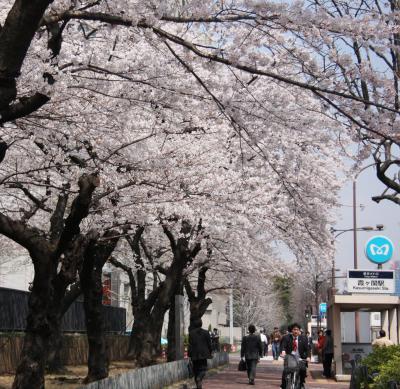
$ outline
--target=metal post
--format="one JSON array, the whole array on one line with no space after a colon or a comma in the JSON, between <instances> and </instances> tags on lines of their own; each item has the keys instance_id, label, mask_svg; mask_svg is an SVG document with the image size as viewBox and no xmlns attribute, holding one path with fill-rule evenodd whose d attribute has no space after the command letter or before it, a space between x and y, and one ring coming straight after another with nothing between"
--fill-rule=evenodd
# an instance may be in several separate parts
<instances>
[{"instance_id":1,"label":"metal post","mask_svg":"<svg viewBox=\"0 0 400 389\"><path fill-rule=\"evenodd\" d=\"M233 289L230 290L229 303L230 310L229 323L229 328L230 344L233 345L233 306Z\"/></svg>"},{"instance_id":2,"label":"metal post","mask_svg":"<svg viewBox=\"0 0 400 389\"><path fill-rule=\"evenodd\" d=\"M357 245L357 217L356 206L357 208L356 199L356 179L354 179L353 182L353 240L354 260L354 269L358 269Z\"/></svg>"},{"instance_id":3,"label":"metal post","mask_svg":"<svg viewBox=\"0 0 400 389\"><path fill-rule=\"evenodd\" d=\"M184 301L184 297L181 295L175 295L175 350L176 356L175 360L179 360L184 359Z\"/></svg>"},{"instance_id":4,"label":"metal post","mask_svg":"<svg viewBox=\"0 0 400 389\"><path fill-rule=\"evenodd\" d=\"M353 242L354 248L353 246L354 254L354 269L358 268L357 245L357 214L356 207L357 209L356 196L356 177L353 181ZM360 343L360 316L358 311L355 311L355 339L356 343Z\"/></svg>"},{"instance_id":5,"label":"metal post","mask_svg":"<svg viewBox=\"0 0 400 389\"><path fill-rule=\"evenodd\" d=\"M315 288L315 302L317 318L317 331L319 331L321 327L321 323L319 307L319 285L318 276L316 277Z\"/></svg>"}]
</instances>

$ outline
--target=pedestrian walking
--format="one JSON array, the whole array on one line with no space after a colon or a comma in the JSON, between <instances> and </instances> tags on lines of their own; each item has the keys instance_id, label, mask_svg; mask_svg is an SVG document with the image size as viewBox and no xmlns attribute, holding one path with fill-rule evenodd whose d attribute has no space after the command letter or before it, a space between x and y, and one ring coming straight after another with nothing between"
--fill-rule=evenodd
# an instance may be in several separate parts
<instances>
[{"instance_id":1,"label":"pedestrian walking","mask_svg":"<svg viewBox=\"0 0 400 389\"><path fill-rule=\"evenodd\" d=\"M309 350L308 357L312 358L311 357L312 349L313 345L313 341L312 336L311 336L309 331L306 332L306 338L307 336Z\"/></svg>"},{"instance_id":2,"label":"pedestrian walking","mask_svg":"<svg viewBox=\"0 0 400 389\"><path fill-rule=\"evenodd\" d=\"M263 349L262 357L263 357L267 356L268 352L268 339L266 335L264 330L261 330L260 332L260 336L262 344L262 351Z\"/></svg>"},{"instance_id":3,"label":"pedestrian walking","mask_svg":"<svg viewBox=\"0 0 400 389\"><path fill-rule=\"evenodd\" d=\"M254 325L250 324L248 328L249 335L243 337L241 347L241 359L245 358L246 362L247 369L247 373L250 385L255 385L256 370L257 364L259 360L263 353L262 343L260 336L255 334L256 329Z\"/></svg>"},{"instance_id":4,"label":"pedestrian walking","mask_svg":"<svg viewBox=\"0 0 400 389\"><path fill-rule=\"evenodd\" d=\"M324 345L325 339L324 333L323 330L319 330L318 333L317 347L318 357L318 363L321 363L322 361L322 350Z\"/></svg>"},{"instance_id":5,"label":"pedestrian walking","mask_svg":"<svg viewBox=\"0 0 400 389\"><path fill-rule=\"evenodd\" d=\"M280 352L280 344L282 337L282 336L278 328L279 327L274 327L274 329L270 336L270 340L272 348L272 352L274 360L278 360Z\"/></svg>"},{"instance_id":6,"label":"pedestrian walking","mask_svg":"<svg viewBox=\"0 0 400 389\"><path fill-rule=\"evenodd\" d=\"M209 332L201 328L202 326L202 322L199 318L198 320L194 320L191 324L191 329L189 332L189 342L188 355L192 361L193 365L193 369L194 377L197 389L202 389L202 382L205 376L207 369L207 359L212 359L212 353L211 338Z\"/></svg>"},{"instance_id":7,"label":"pedestrian walking","mask_svg":"<svg viewBox=\"0 0 400 389\"><path fill-rule=\"evenodd\" d=\"M324 344L322 348L323 373L323 376L327 378L331 378L331 371L332 363L334 352L334 344L331 330L328 329L325 334L325 339Z\"/></svg>"},{"instance_id":8,"label":"pedestrian walking","mask_svg":"<svg viewBox=\"0 0 400 389\"><path fill-rule=\"evenodd\" d=\"M220 350L219 336L218 329L216 328L214 328L212 333L211 334L212 350L215 352L219 352Z\"/></svg>"},{"instance_id":9,"label":"pedestrian walking","mask_svg":"<svg viewBox=\"0 0 400 389\"><path fill-rule=\"evenodd\" d=\"M382 329L379 332L379 338L374 340L372 343L372 346L375 347L381 347L392 346L394 343L386 336L386 332Z\"/></svg>"}]
</instances>

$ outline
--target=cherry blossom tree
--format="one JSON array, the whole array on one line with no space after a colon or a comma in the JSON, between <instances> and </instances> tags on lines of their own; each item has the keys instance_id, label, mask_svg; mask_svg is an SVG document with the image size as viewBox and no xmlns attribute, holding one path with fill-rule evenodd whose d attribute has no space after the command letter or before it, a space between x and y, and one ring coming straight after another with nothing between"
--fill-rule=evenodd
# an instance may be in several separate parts
<instances>
[{"instance_id":1,"label":"cherry blossom tree","mask_svg":"<svg viewBox=\"0 0 400 389\"><path fill-rule=\"evenodd\" d=\"M227 5L213 1L176 3L172 2L86 2L74 1L36 2L25 8L20 1L2 1L0 42L0 108L2 125L0 150L1 232L29 249L36 266L36 234L47 245L67 227L66 210L73 211L72 197L79 198L80 190L76 185L80 177L99 177L100 181L85 198L85 210L74 222L74 227L50 265L55 278L64 264L66 246L87 234L95 227L100 240L107 231L116 230L123 236L134 235L138 228L159 228L160 219L173 254L164 270L174 279L163 293L170 298L187 266L197 267L201 261L199 241L189 248L186 233L180 231L183 221L199 225L215 240L224 240L228 234L245 243L240 251L221 249L233 264L243 263L249 268L256 268L261 257L248 248L263 234L271 240L282 241L304 262L310 254L326 260L330 254L321 249L329 238L326 227L339 183L336 173L340 166L337 141L347 143L356 126L344 113L351 111L356 120L366 119L365 99L349 94L335 74L320 72L323 79L308 77L300 57L310 55L311 43L298 49L295 41L286 41L287 30L305 42L304 34L316 24L323 32L324 22L331 22L326 29L330 34L333 24L328 14L322 19L296 5L278 5L255 1ZM80 272L94 287L85 294L99 302L99 273ZM39 275L44 274L46 266L38 266L35 286L44 293L39 300L42 308L51 291L51 284L44 289ZM101 368L92 376L107 375L105 352L100 346L99 357ZM44 342L35 384L42 385ZM379 24L383 35L394 33L384 17ZM367 102L373 108L391 112L381 100ZM27 387L27 369L24 377L16 379L15 388ZM24 235L36 233L33 246L27 246ZM71 264L75 278L82 257ZM342 32L349 33L349 24L338 24ZM21 20L26 21L26 30L17 31ZM14 44L18 49L12 60L9 54ZM369 29L359 22L360 35ZM377 131L371 124L365 131ZM13 235L6 229L15 225ZM161 283L153 289L161 293ZM100 270L105 257L95 269Z\"/></svg>"}]
</instances>

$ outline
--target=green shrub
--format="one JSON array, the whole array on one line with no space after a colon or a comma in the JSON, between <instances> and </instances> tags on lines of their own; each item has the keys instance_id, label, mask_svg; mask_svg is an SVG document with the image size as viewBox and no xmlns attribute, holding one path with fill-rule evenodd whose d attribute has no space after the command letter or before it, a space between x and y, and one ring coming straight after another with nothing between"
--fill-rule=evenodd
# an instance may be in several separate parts
<instances>
[{"instance_id":1,"label":"green shrub","mask_svg":"<svg viewBox=\"0 0 400 389\"><path fill-rule=\"evenodd\" d=\"M374 379L372 384L368 387L372 389L386 389L388 386L390 381L395 381L400 383L400 345L393 345L395 346L381 347L374 347L372 353L362 360L362 364L368 368L369 374L377 373L377 375Z\"/></svg>"},{"instance_id":2,"label":"green shrub","mask_svg":"<svg viewBox=\"0 0 400 389\"><path fill-rule=\"evenodd\" d=\"M392 359L390 359L387 363L382 366L379 374L374 381L376 384L376 388L380 387L387 388L390 381L394 381L400 384L400 351L398 354L393 355Z\"/></svg>"},{"instance_id":3,"label":"green shrub","mask_svg":"<svg viewBox=\"0 0 400 389\"><path fill-rule=\"evenodd\" d=\"M184 346L187 347L188 347L189 343L189 336L190 335L186 334L184 336Z\"/></svg>"}]
</instances>

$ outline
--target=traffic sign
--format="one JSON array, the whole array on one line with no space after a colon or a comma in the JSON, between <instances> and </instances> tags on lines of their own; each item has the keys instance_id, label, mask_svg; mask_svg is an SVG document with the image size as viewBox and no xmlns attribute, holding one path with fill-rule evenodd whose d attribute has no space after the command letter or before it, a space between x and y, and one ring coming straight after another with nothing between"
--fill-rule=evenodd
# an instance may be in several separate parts
<instances>
[{"instance_id":1,"label":"traffic sign","mask_svg":"<svg viewBox=\"0 0 400 389\"><path fill-rule=\"evenodd\" d=\"M394 251L394 247L392 241L388 238L384 236L374 236L367 241L365 248L365 253L368 259L372 262L376 264L381 264L385 263L391 259Z\"/></svg>"},{"instance_id":2,"label":"traffic sign","mask_svg":"<svg viewBox=\"0 0 400 389\"><path fill-rule=\"evenodd\" d=\"M320 315L322 316L322 315L327 313L327 303L323 302L324 303L320 303L319 306Z\"/></svg>"}]
</instances>

